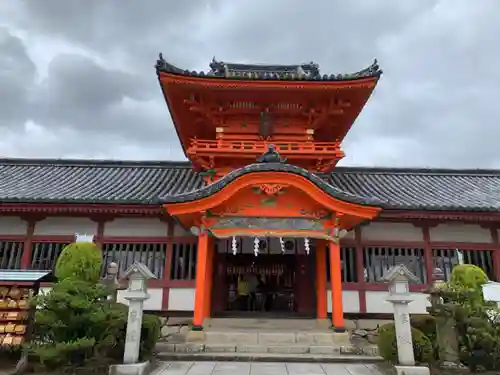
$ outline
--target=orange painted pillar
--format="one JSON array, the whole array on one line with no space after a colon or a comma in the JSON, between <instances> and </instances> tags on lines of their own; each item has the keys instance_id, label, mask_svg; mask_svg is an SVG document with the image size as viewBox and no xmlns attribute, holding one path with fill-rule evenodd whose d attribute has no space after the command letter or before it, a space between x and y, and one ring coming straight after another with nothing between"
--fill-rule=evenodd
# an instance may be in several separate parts
<instances>
[{"instance_id":1,"label":"orange painted pillar","mask_svg":"<svg viewBox=\"0 0 500 375\"><path fill-rule=\"evenodd\" d=\"M206 303L205 299L207 298L205 286L207 278L208 271L207 267L209 258L209 237L207 232L201 232L198 238L196 272L195 289L195 301L194 305L193 330L203 330L203 323L205 316Z\"/></svg>"},{"instance_id":2,"label":"orange painted pillar","mask_svg":"<svg viewBox=\"0 0 500 375\"><path fill-rule=\"evenodd\" d=\"M330 258L330 275L331 285L332 307L332 325L334 329L344 330L343 304L342 293L342 283L341 266L340 245L332 241L329 242Z\"/></svg>"},{"instance_id":3,"label":"orange painted pillar","mask_svg":"<svg viewBox=\"0 0 500 375\"><path fill-rule=\"evenodd\" d=\"M326 254L328 243L324 241L317 240L318 244L316 248L316 283L317 319L327 319L327 277L326 273L328 265L326 259Z\"/></svg>"},{"instance_id":4,"label":"orange painted pillar","mask_svg":"<svg viewBox=\"0 0 500 375\"><path fill-rule=\"evenodd\" d=\"M208 237L207 258L207 269L205 287L205 295L204 297L205 301L204 314L205 318L211 317L212 293L213 278L214 260L214 244L213 237Z\"/></svg>"}]
</instances>

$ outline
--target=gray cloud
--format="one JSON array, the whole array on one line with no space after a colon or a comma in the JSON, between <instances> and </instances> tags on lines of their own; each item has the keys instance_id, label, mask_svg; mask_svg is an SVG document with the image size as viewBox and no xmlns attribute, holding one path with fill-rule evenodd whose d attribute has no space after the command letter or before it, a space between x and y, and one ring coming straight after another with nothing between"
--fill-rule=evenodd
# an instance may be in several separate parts
<instances>
[{"instance_id":1,"label":"gray cloud","mask_svg":"<svg viewBox=\"0 0 500 375\"><path fill-rule=\"evenodd\" d=\"M500 95L500 51L496 47L500 33L500 3L496 0L380 0L318 1L276 0L271 2L215 0L169 1L151 0L146 3L128 0L65 0L24 1L6 0L1 7L0 24L6 27L0 34L0 65L2 126L9 129L9 140L23 137L22 146L15 149L3 145L0 154L34 156L68 156L180 159L182 154L152 67L159 51L174 64L191 69L204 69L212 56L229 61L287 63L316 61L325 73L354 71L363 68L377 56L385 72L379 85L345 141L347 164L451 167L500 167L496 145L500 132L496 126L500 113L496 100ZM49 50L55 48L50 41L77 47L86 53L61 51L55 54L42 80L36 83L36 53L29 48L41 35ZM24 126L27 120L34 122L37 130Z\"/></svg>"},{"instance_id":2,"label":"gray cloud","mask_svg":"<svg viewBox=\"0 0 500 375\"><path fill-rule=\"evenodd\" d=\"M22 126L24 122L28 117L29 107L30 92L34 84L36 73L36 69L34 64L29 57L27 53L24 45L20 39L10 34L8 30L0 27L0 100L2 121L0 123L0 128Z\"/></svg>"},{"instance_id":3,"label":"gray cloud","mask_svg":"<svg viewBox=\"0 0 500 375\"><path fill-rule=\"evenodd\" d=\"M151 118L151 112L147 111L148 101L158 99L158 83L153 90L154 72L150 68L152 79L145 81L142 76L126 73L116 70L101 67L88 58L75 55L59 55L50 63L46 79L39 85L37 93L37 121L51 128L70 128L90 133L101 134L110 132L119 135L141 138L145 141L154 141L159 134L151 134L163 129L157 124L158 118ZM167 117L169 113L165 112L163 116Z\"/></svg>"}]
</instances>

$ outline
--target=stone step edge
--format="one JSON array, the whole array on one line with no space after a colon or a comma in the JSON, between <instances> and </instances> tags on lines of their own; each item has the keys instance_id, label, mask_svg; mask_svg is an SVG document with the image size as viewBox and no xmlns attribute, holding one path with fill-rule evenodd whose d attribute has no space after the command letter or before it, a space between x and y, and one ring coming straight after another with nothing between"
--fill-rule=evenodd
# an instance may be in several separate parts
<instances>
[{"instance_id":1,"label":"stone step edge","mask_svg":"<svg viewBox=\"0 0 500 375\"><path fill-rule=\"evenodd\" d=\"M235 362L273 362L316 363L355 363L370 364L384 362L383 357L352 355L340 355L298 354L263 353L156 353L156 359L164 361L217 361L226 362L230 361Z\"/></svg>"},{"instance_id":2,"label":"stone step edge","mask_svg":"<svg viewBox=\"0 0 500 375\"><path fill-rule=\"evenodd\" d=\"M157 345L156 348L160 353L211 353L218 354L222 353L259 354L301 354L324 355L342 355L340 356L350 355L375 357L379 355L377 346L357 347L353 345L344 346L338 345L302 345L298 344L276 345L240 344L212 344L190 343L181 343L175 344L163 343Z\"/></svg>"}]
</instances>

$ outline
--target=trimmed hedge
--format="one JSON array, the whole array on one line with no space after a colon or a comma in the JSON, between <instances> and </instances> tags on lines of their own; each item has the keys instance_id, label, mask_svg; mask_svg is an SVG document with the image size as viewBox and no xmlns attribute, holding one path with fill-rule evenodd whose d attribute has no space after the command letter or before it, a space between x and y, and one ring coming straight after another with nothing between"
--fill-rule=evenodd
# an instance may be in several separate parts
<instances>
[{"instance_id":1,"label":"trimmed hedge","mask_svg":"<svg viewBox=\"0 0 500 375\"><path fill-rule=\"evenodd\" d=\"M100 275L102 264L102 257L101 250L93 243L79 242L81 243L71 243L64 248L57 260L55 274L59 282L67 279L71 279L89 282L92 283L98 283L100 279Z\"/></svg>"},{"instance_id":2,"label":"trimmed hedge","mask_svg":"<svg viewBox=\"0 0 500 375\"><path fill-rule=\"evenodd\" d=\"M378 343L377 343L380 355L386 360L397 365L398 360L397 343L394 323L390 323L379 328L379 334ZM428 337L419 330L415 328L411 329L415 361L419 363L429 363L433 361L434 357L434 353L433 346Z\"/></svg>"},{"instance_id":3,"label":"trimmed hedge","mask_svg":"<svg viewBox=\"0 0 500 375\"><path fill-rule=\"evenodd\" d=\"M425 335L434 343L437 339L437 333L436 318L431 315L412 315L410 319L411 326L416 329L420 331Z\"/></svg>"}]
</instances>

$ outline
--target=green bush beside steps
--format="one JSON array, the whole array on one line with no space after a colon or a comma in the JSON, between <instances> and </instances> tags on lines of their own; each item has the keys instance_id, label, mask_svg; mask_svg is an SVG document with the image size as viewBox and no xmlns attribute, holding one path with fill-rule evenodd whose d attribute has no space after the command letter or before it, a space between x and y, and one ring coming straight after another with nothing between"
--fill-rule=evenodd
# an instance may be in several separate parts
<instances>
[{"instance_id":1,"label":"green bush beside steps","mask_svg":"<svg viewBox=\"0 0 500 375\"><path fill-rule=\"evenodd\" d=\"M36 312L33 342L28 346L30 363L42 370L49 370L79 368L95 369L100 364L121 363L124 351L128 307L122 304L108 301L109 290L99 282L99 271L102 265L101 250L93 243L75 243L67 246L63 251L56 266L57 282L49 293L36 297L34 302L40 307ZM144 314L141 335L140 358L144 360L149 359L152 355L155 344L160 335L160 320L156 315Z\"/></svg>"}]
</instances>

